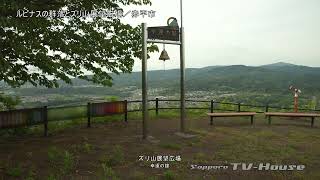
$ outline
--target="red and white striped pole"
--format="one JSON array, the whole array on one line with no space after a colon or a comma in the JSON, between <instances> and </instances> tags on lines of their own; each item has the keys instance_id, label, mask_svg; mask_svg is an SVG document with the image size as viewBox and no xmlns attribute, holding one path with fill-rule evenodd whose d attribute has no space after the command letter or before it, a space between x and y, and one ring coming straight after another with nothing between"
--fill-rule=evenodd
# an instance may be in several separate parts
<instances>
[{"instance_id":1,"label":"red and white striped pole","mask_svg":"<svg viewBox=\"0 0 320 180\"><path fill-rule=\"evenodd\" d=\"M296 112L297 114L298 110L298 96L295 95L294 100L294 112Z\"/></svg>"},{"instance_id":2,"label":"red and white striped pole","mask_svg":"<svg viewBox=\"0 0 320 180\"><path fill-rule=\"evenodd\" d=\"M294 95L294 112L296 112L297 114L298 110L298 101L299 93L301 93L301 90L298 89L292 86L290 86L289 89L293 91Z\"/></svg>"}]
</instances>

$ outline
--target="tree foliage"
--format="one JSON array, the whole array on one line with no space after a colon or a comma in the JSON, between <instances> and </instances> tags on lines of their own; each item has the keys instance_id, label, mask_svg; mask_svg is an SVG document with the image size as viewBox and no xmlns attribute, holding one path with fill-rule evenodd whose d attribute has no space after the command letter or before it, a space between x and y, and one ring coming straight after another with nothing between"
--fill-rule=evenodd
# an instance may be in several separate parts
<instances>
[{"instance_id":1,"label":"tree foliage","mask_svg":"<svg viewBox=\"0 0 320 180\"><path fill-rule=\"evenodd\" d=\"M71 78L75 77L96 83L111 86L112 84L112 78L108 72L119 74L131 72L134 64L134 58L141 58L141 26L133 27L127 24L122 23L120 19L116 19L96 17L91 20L83 17L61 18L46 18L36 17L20 18L16 17L18 9L33 10L55 10L57 11L63 8L69 11L76 10L85 10L89 11L94 10L118 9L123 5L146 5L151 4L150 0L54 0L0 0L0 81L3 81L13 87L18 87L28 82L32 83L35 86L39 85L51 88L59 86L58 80L62 80L71 84ZM157 46L151 44L148 48L149 52L158 51ZM93 76L86 76L90 72Z\"/></svg>"},{"instance_id":2,"label":"tree foliage","mask_svg":"<svg viewBox=\"0 0 320 180\"><path fill-rule=\"evenodd\" d=\"M6 95L0 93L0 110L9 109L14 109L15 106L21 102L20 98L18 97L14 97Z\"/></svg>"}]
</instances>

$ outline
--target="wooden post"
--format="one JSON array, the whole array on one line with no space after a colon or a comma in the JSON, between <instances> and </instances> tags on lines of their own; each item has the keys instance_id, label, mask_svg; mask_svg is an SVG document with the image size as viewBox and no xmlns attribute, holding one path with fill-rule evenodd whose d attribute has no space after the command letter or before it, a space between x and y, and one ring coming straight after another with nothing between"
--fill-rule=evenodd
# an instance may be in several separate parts
<instances>
[{"instance_id":1,"label":"wooden post","mask_svg":"<svg viewBox=\"0 0 320 180\"><path fill-rule=\"evenodd\" d=\"M159 110L159 100L160 99L156 98L156 116L158 116Z\"/></svg>"},{"instance_id":2,"label":"wooden post","mask_svg":"<svg viewBox=\"0 0 320 180\"><path fill-rule=\"evenodd\" d=\"M314 121L315 117L312 117L311 126L312 127L314 127Z\"/></svg>"},{"instance_id":3,"label":"wooden post","mask_svg":"<svg viewBox=\"0 0 320 180\"><path fill-rule=\"evenodd\" d=\"M253 121L254 117L252 114L251 119L251 125L253 125Z\"/></svg>"},{"instance_id":4,"label":"wooden post","mask_svg":"<svg viewBox=\"0 0 320 180\"><path fill-rule=\"evenodd\" d=\"M211 115L210 120L210 124L212 127L213 123L213 117Z\"/></svg>"},{"instance_id":5,"label":"wooden post","mask_svg":"<svg viewBox=\"0 0 320 180\"><path fill-rule=\"evenodd\" d=\"M90 101L87 105L87 127L90 128L91 126L91 105Z\"/></svg>"},{"instance_id":6,"label":"wooden post","mask_svg":"<svg viewBox=\"0 0 320 180\"><path fill-rule=\"evenodd\" d=\"M268 117L269 125L271 125L271 116L269 115Z\"/></svg>"},{"instance_id":7,"label":"wooden post","mask_svg":"<svg viewBox=\"0 0 320 180\"><path fill-rule=\"evenodd\" d=\"M294 112L297 113L298 111L298 96L295 96L294 99Z\"/></svg>"},{"instance_id":8,"label":"wooden post","mask_svg":"<svg viewBox=\"0 0 320 180\"><path fill-rule=\"evenodd\" d=\"M128 120L128 110L127 105L128 107L128 101L127 100L123 101L125 102L125 121L127 124Z\"/></svg>"},{"instance_id":9,"label":"wooden post","mask_svg":"<svg viewBox=\"0 0 320 180\"><path fill-rule=\"evenodd\" d=\"M266 112L270 111L269 110L269 105L267 103L265 111ZM265 120L267 117L268 116L265 116Z\"/></svg>"},{"instance_id":10,"label":"wooden post","mask_svg":"<svg viewBox=\"0 0 320 180\"><path fill-rule=\"evenodd\" d=\"M47 106L44 106L43 109L43 115L44 129L44 136L47 137L48 135L48 118L47 113L48 115L47 110Z\"/></svg>"},{"instance_id":11,"label":"wooden post","mask_svg":"<svg viewBox=\"0 0 320 180\"><path fill-rule=\"evenodd\" d=\"M241 103L238 103L238 112L241 112Z\"/></svg>"},{"instance_id":12,"label":"wooden post","mask_svg":"<svg viewBox=\"0 0 320 180\"><path fill-rule=\"evenodd\" d=\"M214 102L215 101L211 100L210 112L213 113L214 109ZM210 125L213 125L213 118L214 117L210 116Z\"/></svg>"}]
</instances>

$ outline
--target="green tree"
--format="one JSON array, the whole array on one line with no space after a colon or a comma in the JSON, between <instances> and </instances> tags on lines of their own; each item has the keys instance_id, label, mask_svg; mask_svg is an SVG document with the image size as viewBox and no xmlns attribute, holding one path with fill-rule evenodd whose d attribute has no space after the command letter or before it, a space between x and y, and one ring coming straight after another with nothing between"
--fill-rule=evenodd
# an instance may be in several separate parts
<instances>
[{"instance_id":1,"label":"green tree","mask_svg":"<svg viewBox=\"0 0 320 180\"><path fill-rule=\"evenodd\" d=\"M312 99L313 100L310 100L307 106L308 109L316 109L317 105L317 99L314 95Z\"/></svg>"},{"instance_id":2,"label":"green tree","mask_svg":"<svg viewBox=\"0 0 320 180\"><path fill-rule=\"evenodd\" d=\"M0 110L14 109L15 106L21 102L19 97L14 97L2 94L1 92L0 95Z\"/></svg>"},{"instance_id":3,"label":"green tree","mask_svg":"<svg viewBox=\"0 0 320 180\"><path fill-rule=\"evenodd\" d=\"M115 102L113 101L118 101L119 99L119 97L117 96L107 96L104 98L106 101Z\"/></svg>"},{"instance_id":4,"label":"green tree","mask_svg":"<svg viewBox=\"0 0 320 180\"><path fill-rule=\"evenodd\" d=\"M127 24L122 23L120 18L103 18L99 16L89 19L82 16L75 16L67 18L53 18L35 17L36 13L31 17L17 17L18 10L39 11L46 11L55 10L57 13L62 10L68 10L68 12L87 11L95 10L99 11L106 10L112 10L121 11L120 6L135 5L151 5L150 0L96 0L94 1L82 0L0 0L0 80L13 87L18 87L28 82L35 86L41 85L50 88L59 87L58 80L62 80L67 83L72 83L71 78L78 78L107 86L112 86L112 78L109 73L110 72L117 74L124 73L130 73L134 64L134 58L141 58L141 26L133 27ZM152 44L148 48L148 52L158 51L158 47ZM93 75L88 76L88 73Z\"/></svg>"}]
</instances>

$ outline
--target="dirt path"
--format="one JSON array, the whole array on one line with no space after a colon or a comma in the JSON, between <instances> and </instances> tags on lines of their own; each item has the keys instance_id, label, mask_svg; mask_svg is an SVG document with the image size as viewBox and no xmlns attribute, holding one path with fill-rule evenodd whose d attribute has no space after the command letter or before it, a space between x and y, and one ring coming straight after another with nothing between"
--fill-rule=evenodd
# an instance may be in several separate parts
<instances>
[{"instance_id":1,"label":"dirt path","mask_svg":"<svg viewBox=\"0 0 320 180\"><path fill-rule=\"evenodd\" d=\"M85 124L54 133L47 137L33 136L8 138L0 140L0 179L93 179L109 179L117 177L121 179L233 179L283 179L290 177L297 179L302 178L304 174L291 172L283 173L248 171L250 172L225 170L214 171L190 170L191 164L214 165L225 165L231 162L224 159L233 160L237 162L248 156L248 163L260 158L253 155L252 160L249 155L261 147L259 143L255 143L258 138L264 138L269 139L276 135L274 142L275 152L279 151L276 146L279 139L284 143L292 143L286 137L290 129L309 130L305 127L294 127L277 126L272 129L265 125L258 125L251 127L247 120L237 122L231 121L227 123L221 120L217 122L219 126L215 127L210 127L206 118L189 120L189 126L196 137L189 139L178 137L175 133L179 131L179 121L175 119L161 119L153 120L150 124L150 134L161 142L153 143L141 140L141 121L131 121L127 124L123 122L109 122L101 124L93 124L91 128L86 128ZM182 162L170 162L170 169L156 169L149 166L154 162L139 161L140 156L158 156L181 156ZM114 157L124 160L106 170L102 165L110 162L106 159ZM235 148L243 148L243 155L235 149L236 156L228 145L229 142L235 144ZM314 145L311 150L314 156L318 155L319 146ZM320 167L316 160L310 162L313 170ZM266 150L265 155L270 156L276 161L278 156ZM253 140L249 150L241 145ZM293 154L298 153L303 145L296 142L297 150ZM316 138L320 135L315 129L311 131ZM293 157L291 163L301 160ZM120 147L119 152L115 151L115 147ZM252 133L252 137L248 137L248 132ZM267 159L262 156L260 160ZM228 151L224 150L228 147Z\"/></svg>"}]
</instances>

